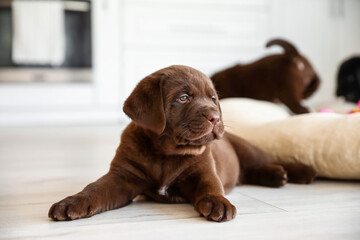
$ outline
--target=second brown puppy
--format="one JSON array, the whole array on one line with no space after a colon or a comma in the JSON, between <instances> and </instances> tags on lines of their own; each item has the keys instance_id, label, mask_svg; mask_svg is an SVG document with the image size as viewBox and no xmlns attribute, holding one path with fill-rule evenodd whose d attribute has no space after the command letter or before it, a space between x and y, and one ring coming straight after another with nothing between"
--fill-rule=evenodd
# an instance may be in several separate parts
<instances>
[{"instance_id":1,"label":"second brown puppy","mask_svg":"<svg viewBox=\"0 0 360 240\"><path fill-rule=\"evenodd\" d=\"M266 46L280 45L284 48L285 52L281 54L270 55L250 64L242 65L239 64L219 72L215 74L211 77L219 94L219 98L238 97L243 97L274 102L282 102L293 112L297 114L308 113L309 109L301 105L301 100L308 98L316 91L319 86L320 82L319 78L308 60L304 56L300 55L296 48L290 43L281 39L275 39L268 42Z\"/></svg>"},{"instance_id":2,"label":"second brown puppy","mask_svg":"<svg viewBox=\"0 0 360 240\"><path fill-rule=\"evenodd\" d=\"M133 120L124 131L121 137L121 141L108 173L95 182L85 187L83 191L68 197L52 205L49 211L49 217L55 220L71 220L80 218L89 217L95 214L127 205L137 196L142 194L160 202L190 202L200 214L210 220L217 221L227 221L233 219L236 214L236 208L223 196L232 190L235 185L242 183L255 184L273 187L280 187L288 181L300 183L310 183L315 176L314 169L301 164L277 165L271 156L242 139L229 134L225 133L217 94L210 79L200 72L192 68L184 66L172 66L153 73L140 82L126 101L124 105L124 111Z\"/></svg>"}]
</instances>

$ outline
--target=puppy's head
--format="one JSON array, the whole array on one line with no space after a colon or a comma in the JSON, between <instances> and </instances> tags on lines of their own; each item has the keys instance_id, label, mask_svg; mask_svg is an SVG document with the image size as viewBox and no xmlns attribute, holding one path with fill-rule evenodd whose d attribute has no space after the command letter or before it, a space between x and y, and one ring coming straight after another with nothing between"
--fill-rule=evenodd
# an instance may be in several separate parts
<instances>
[{"instance_id":1,"label":"puppy's head","mask_svg":"<svg viewBox=\"0 0 360 240\"><path fill-rule=\"evenodd\" d=\"M162 69L144 78L137 86L125 102L123 109L126 114L135 122L141 126L152 131L158 135L170 137L178 145L190 145L197 146L204 145L223 136L224 130L220 108L216 91L210 79L200 72L192 68L184 66L170 66L170 67Z\"/></svg>"},{"instance_id":2,"label":"puppy's head","mask_svg":"<svg viewBox=\"0 0 360 240\"><path fill-rule=\"evenodd\" d=\"M360 99L360 57L352 57L342 63L338 71L337 80L337 86L336 95L339 96L344 96L346 101L351 102L357 103Z\"/></svg>"}]
</instances>

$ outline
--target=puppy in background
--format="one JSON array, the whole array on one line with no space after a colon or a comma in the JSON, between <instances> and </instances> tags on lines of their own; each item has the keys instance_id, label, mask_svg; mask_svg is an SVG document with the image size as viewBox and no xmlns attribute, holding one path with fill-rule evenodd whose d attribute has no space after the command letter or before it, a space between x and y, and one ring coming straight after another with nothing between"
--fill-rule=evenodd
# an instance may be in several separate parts
<instances>
[{"instance_id":1,"label":"puppy in background","mask_svg":"<svg viewBox=\"0 0 360 240\"><path fill-rule=\"evenodd\" d=\"M221 222L233 219L236 214L236 208L223 196L232 190L235 185L242 183L276 187L283 186L288 181L298 183L310 183L315 177L314 169L305 165L295 163L283 165L277 164L270 155L242 139L224 132L224 127L218 97L210 79L200 72L192 68L184 66L171 66L149 75L140 82L125 102L123 110L133 120L122 133L121 141L108 173L95 182L88 185L80 192L53 204L49 211L48 216L55 220L70 220L92 216L101 212L126 206L138 195L145 195L159 202L169 203L190 202L200 214L210 220Z\"/></svg>"},{"instance_id":2,"label":"puppy in background","mask_svg":"<svg viewBox=\"0 0 360 240\"><path fill-rule=\"evenodd\" d=\"M316 91L319 86L320 82L319 78L308 60L304 56L300 55L296 48L290 43L284 40L279 39L275 39L268 42L266 48L277 44L285 49L283 54L270 55L250 64L244 65L239 64L219 72L215 74L211 77L218 92L220 98L239 97L251 98L273 102L281 102L287 106L293 113L297 114L308 113L309 111L307 108L301 105L301 100L310 97Z\"/></svg>"},{"instance_id":3,"label":"puppy in background","mask_svg":"<svg viewBox=\"0 0 360 240\"><path fill-rule=\"evenodd\" d=\"M337 88L336 95L339 96L343 96L347 102L352 102L357 103L360 99L360 56L356 56L348 59L341 64L338 72L337 79Z\"/></svg>"}]
</instances>

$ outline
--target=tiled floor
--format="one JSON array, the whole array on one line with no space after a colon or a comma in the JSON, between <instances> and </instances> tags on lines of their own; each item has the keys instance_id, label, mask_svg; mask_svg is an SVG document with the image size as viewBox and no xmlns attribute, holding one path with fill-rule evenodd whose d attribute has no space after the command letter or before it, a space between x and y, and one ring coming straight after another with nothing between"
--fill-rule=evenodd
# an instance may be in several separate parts
<instances>
[{"instance_id":1,"label":"tiled floor","mask_svg":"<svg viewBox=\"0 0 360 240\"><path fill-rule=\"evenodd\" d=\"M48 219L47 212L52 203L79 191L88 183L96 179L106 172L119 141L122 126L94 126L88 127L33 128L18 128L0 129L0 239L162 239L302 239L360 239L360 183L325 180L319 180L310 185L299 185L289 184L279 189L251 186L239 186L228 197L237 208L238 214L235 220L225 223L208 222L198 216L189 204L161 204L139 201L124 208L100 214L91 218L68 222L53 222Z\"/></svg>"}]
</instances>

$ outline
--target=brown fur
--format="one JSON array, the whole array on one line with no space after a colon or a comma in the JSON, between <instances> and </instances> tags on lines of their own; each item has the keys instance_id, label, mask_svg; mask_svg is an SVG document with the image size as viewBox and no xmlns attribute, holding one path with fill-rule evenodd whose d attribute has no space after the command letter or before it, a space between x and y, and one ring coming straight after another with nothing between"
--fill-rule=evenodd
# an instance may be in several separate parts
<instances>
[{"instance_id":1,"label":"brown fur","mask_svg":"<svg viewBox=\"0 0 360 240\"><path fill-rule=\"evenodd\" d=\"M313 180L315 173L313 169L304 165L294 164L285 167L275 164L270 155L251 145L244 140L224 132L220 108L217 96L211 80L197 70L184 66L172 66L156 72L147 77L140 82L124 104L124 112L134 120L127 126L122 135L121 141L108 173L95 182L88 185L79 193L68 197L55 204L50 208L49 217L55 220L71 220L90 216L104 211L122 207L128 204L138 195L145 195L159 202L190 202L200 214L210 220L217 221L225 221L233 219L236 214L236 208L223 196L240 183L256 184L273 187L280 187L287 182L287 167L291 170L288 174L289 180L302 183L307 183Z\"/></svg>"},{"instance_id":2,"label":"brown fur","mask_svg":"<svg viewBox=\"0 0 360 240\"><path fill-rule=\"evenodd\" d=\"M286 51L282 54L270 55L250 64L244 65L237 65L216 73L211 77L219 94L219 98L238 97L243 97L274 102L282 102L293 112L297 114L306 113L310 112L307 108L301 105L301 100L310 97L318 88L320 81L316 73L309 62L304 56L300 55L294 46L288 42L279 39L275 39L268 42L266 46L281 45Z\"/></svg>"}]
</instances>

